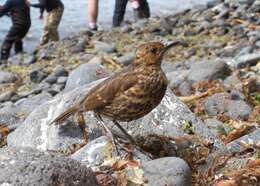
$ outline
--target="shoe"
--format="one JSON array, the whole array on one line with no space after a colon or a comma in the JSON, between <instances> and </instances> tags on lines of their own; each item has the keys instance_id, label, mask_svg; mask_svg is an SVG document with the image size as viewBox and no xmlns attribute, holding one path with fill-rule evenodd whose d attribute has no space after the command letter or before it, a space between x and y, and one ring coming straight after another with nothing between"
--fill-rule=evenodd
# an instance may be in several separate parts
<instances>
[{"instance_id":1,"label":"shoe","mask_svg":"<svg viewBox=\"0 0 260 186\"><path fill-rule=\"evenodd\" d=\"M96 26L91 28L90 26L90 30L93 31L97 31L98 29L98 27Z\"/></svg>"},{"instance_id":2,"label":"shoe","mask_svg":"<svg viewBox=\"0 0 260 186\"><path fill-rule=\"evenodd\" d=\"M134 16L135 20L140 19L149 18L150 16L150 11L149 4L147 2L143 2L138 8L134 9Z\"/></svg>"}]
</instances>

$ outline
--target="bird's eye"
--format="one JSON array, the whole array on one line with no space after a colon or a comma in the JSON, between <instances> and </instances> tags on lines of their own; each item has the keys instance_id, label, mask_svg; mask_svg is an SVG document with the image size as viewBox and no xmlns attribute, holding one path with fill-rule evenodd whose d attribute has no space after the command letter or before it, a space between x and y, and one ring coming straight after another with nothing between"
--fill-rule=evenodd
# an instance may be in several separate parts
<instances>
[{"instance_id":1,"label":"bird's eye","mask_svg":"<svg viewBox=\"0 0 260 186\"><path fill-rule=\"evenodd\" d=\"M157 51L157 49L155 48L151 48L150 51L155 54Z\"/></svg>"}]
</instances>

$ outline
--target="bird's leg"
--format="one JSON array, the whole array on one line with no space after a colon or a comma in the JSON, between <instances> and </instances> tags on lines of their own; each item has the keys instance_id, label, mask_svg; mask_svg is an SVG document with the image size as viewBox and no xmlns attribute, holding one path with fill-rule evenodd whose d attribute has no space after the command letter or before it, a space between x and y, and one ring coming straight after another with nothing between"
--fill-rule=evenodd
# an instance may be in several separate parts
<instances>
[{"instance_id":1,"label":"bird's leg","mask_svg":"<svg viewBox=\"0 0 260 186\"><path fill-rule=\"evenodd\" d=\"M98 114L96 114L97 118L99 119L102 126L108 134L110 139L111 139L112 143L114 146L116 150L117 154L119 154L118 148L117 148L116 144L116 140L113 134L109 128L108 128L104 122L104 121L100 115Z\"/></svg>"},{"instance_id":2,"label":"bird's leg","mask_svg":"<svg viewBox=\"0 0 260 186\"><path fill-rule=\"evenodd\" d=\"M79 111L75 113L75 115L76 121L77 121L82 132L84 140L87 145L88 139L87 133L85 120L83 115L82 112Z\"/></svg>"},{"instance_id":3,"label":"bird's leg","mask_svg":"<svg viewBox=\"0 0 260 186\"><path fill-rule=\"evenodd\" d=\"M113 121L116 126L123 132L133 145L141 152L149 157L149 158L153 159L153 156L149 153L142 149L136 142L130 134L128 134L128 133L118 122L114 120L115 121Z\"/></svg>"},{"instance_id":4,"label":"bird's leg","mask_svg":"<svg viewBox=\"0 0 260 186\"><path fill-rule=\"evenodd\" d=\"M129 134L128 133L117 121L113 120L113 122L124 134L130 141L132 144L137 145L135 141L131 135Z\"/></svg>"}]
</instances>

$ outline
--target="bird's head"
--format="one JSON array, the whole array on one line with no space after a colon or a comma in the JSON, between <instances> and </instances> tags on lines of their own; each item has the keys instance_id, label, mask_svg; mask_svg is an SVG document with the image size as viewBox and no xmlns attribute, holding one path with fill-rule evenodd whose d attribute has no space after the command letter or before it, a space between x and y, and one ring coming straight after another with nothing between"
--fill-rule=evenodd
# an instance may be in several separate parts
<instances>
[{"instance_id":1,"label":"bird's head","mask_svg":"<svg viewBox=\"0 0 260 186\"><path fill-rule=\"evenodd\" d=\"M175 41L168 44L164 44L160 42L151 42L140 45L136 51L135 56L134 64L135 66L144 65L159 65L160 67L164 54L172 47L178 45L184 45L184 42L180 41Z\"/></svg>"}]
</instances>

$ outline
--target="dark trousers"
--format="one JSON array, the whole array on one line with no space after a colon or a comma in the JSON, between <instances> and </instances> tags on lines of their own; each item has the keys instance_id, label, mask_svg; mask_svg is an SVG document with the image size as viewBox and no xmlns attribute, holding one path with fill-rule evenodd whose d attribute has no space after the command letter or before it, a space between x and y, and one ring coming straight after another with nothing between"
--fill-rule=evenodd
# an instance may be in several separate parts
<instances>
[{"instance_id":1,"label":"dark trousers","mask_svg":"<svg viewBox=\"0 0 260 186\"><path fill-rule=\"evenodd\" d=\"M128 0L116 0L115 5L113 19L113 26L115 27L120 26L121 22L123 21L127 4ZM138 9L138 11L143 12L141 13L143 18L145 17L146 18L150 17L150 14L149 5L147 1L148 0L139 0L140 6Z\"/></svg>"},{"instance_id":2,"label":"dark trousers","mask_svg":"<svg viewBox=\"0 0 260 186\"><path fill-rule=\"evenodd\" d=\"M25 36L29 30L30 26L30 24L26 25L13 25L10 29L3 42L1 49L1 60L6 60L9 58L10 52L11 49L14 44L16 54L22 52L23 50L23 44L22 40Z\"/></svg>"}]
</instances>

